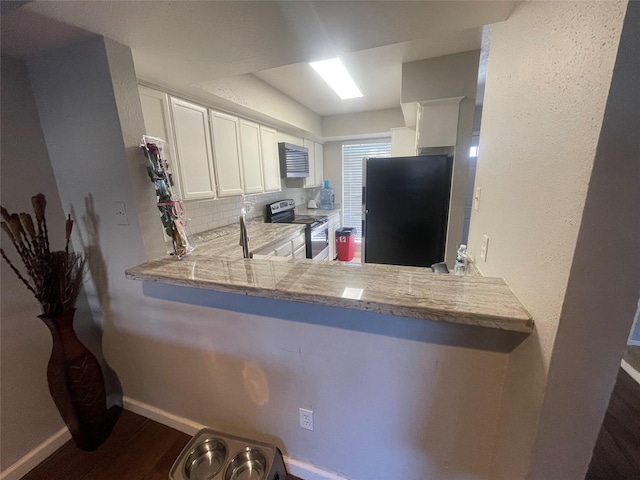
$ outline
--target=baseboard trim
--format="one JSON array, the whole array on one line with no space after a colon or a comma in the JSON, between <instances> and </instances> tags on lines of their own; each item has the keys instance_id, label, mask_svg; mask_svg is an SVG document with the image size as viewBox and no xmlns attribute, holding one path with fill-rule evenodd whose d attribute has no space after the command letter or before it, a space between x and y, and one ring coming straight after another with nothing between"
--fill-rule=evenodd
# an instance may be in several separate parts
<instances>
[{"instance_id":1,"label":"baseboard trim","mask_svg":"<svg viewBox=\"0 0 640 480\"><path fill-rule=\"evenodd\" d=\"M28 453L4 471L0 473L0 480L18 480L20 479L57 450L69 440L71 439L71 435L66 426L57 432Z\"/></svg>"},{"instance_id":2,"label":"baseboard trim","mask_svg":"<svg viewBox=\"0 0 640 480\"><path fill-rule=\"evenodd\" d=\"M138 414L162 424L166 425L189 435L193 435L198 431L206 427L203 425L192 421L186 418L178 416L143 402L124 396L123 400L124 408ZM320 469L312 464L294 459L284 456L285 464L289 473L305 480L348 480L346 477L327 471Z\"/></svg>"},{"instance_id":3,"label":"baseboard trim","mask_svg":"<svg viewBox=\"0 0 640 480\"><path fill-rule=\"evenodd\" d=\"M348 480L348 478L325 470L320 469L313 464L297 460L284 456L285 465L286 465L288 473L304 480Z\"/></svg>"},{"instance_id":4,"label":"baseboard trim","mask_svg":"<svg viewBox=\"0 0 640 480\"><path fill-rule=\"evenodd\" d=\"M629 374L639 385L640 383L640 372L639 372L633 368L635 367L632 366L627 362L623 359L621 362L621 366L623 370Z\"/></svg>"},{"instance_id":5,"label":"baseboard trim","mask_svg":"<svg viewBox=\"0 0 640 480\"><path fill-rule=\"evenodd\" d=\"M198 423L163 410L140 401L124 396L123 399L124 408L145 417L175 429L192 436L200 430L206 427Z\"/></svg>"}]
</instances>

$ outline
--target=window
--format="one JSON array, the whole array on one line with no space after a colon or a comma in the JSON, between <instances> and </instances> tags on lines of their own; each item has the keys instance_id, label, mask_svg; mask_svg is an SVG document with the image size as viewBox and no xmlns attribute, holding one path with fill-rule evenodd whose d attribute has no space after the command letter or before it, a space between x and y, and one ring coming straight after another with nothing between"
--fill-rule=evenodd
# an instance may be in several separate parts
<instances>
[{"instance_id":1,"label":"window","mask_svg":"<svg viewBox=\"0 0 640 480\"><path fill-rule=\"evenodd\" d=\"M343 221L344 227L355 227L357 232L355 240L361 242L362 214L362 185L363 159L369 157L391 157L391 145L390 141L383 141L375 143L348 144L342 145L342 173L343 183L342 187L343 196L342 201Z\"/></svg>"}]
</instances>

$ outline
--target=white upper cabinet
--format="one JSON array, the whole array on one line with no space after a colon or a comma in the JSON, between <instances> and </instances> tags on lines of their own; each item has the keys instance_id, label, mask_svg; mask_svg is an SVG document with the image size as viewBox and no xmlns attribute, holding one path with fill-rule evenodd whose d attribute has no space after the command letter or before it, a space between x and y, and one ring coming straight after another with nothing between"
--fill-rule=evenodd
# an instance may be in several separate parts
<instances>
[{"instance_id":1,"label":"white upper cabinet","mask_svg":"<svg viewBox=\"0 0 640 480\"><path fill-rule=\"evenodd\" d=\"M160 138L171 144L171 125L168 98L167 94L141 85L138 85L141 102L146 134L152 136Z\"/></svg>"},{"instance_id":2,"label":"white upper cabinet","mask_svg":"<svg viewBox=\"0 0 640 480\"><path fill-rule=\"evenodd\" d=\"M156 137L166 141L169 146L168 151L163 151L163 158L167 161L174 183L175 193L180 195L179 186L179 177L178 168L174 161L176 157L174 146L173 129L170 112L169 103L169 98L166 93L159 91L140 85L139 90L146 135Z\"/></svg>"},{"instance_id":3,"label":"white upper cabinet","mask_svg":"<svg viewBox=\"0 0 640 480\"><path fill-rule=\"evenodd\" d=\"M460 102L464 97L454 97L452 98L420 102L420 107L417 114L416 143L418 148L438 147L449 146L455 146L457 139L459 108Z\"/></svg>"},{"instance_id":4,"label":"white upper cabinet","mask_svg":"<svg viewBox=\"0 0 640 480\"><path fill-rule=\"evenodd\" d=\"M240 137L239 122L238 118L230 115L214 111L210 111L210 115L214 156L214 160L218 182L218 193L221 197L225 196L240 195L244 193L244 189L240 158Z\"/></svg>"},{"instance_id":5,"label":"white upper cabinet","mask_svg":"<svg viewBox=\"0 0 640 480\"><path fill-rule=\"evenodd\" d=\"M304 178L304 188L309 188L317 186L315 171L315 151L314 142L305 138L302 145L308 149L309 157L309 176Z\"/></svg>"},{"instance_id":6,"label":"white upper cabinet","mask_svg":"<svg viewBox=\"0 0 640 480\"><path fill-rule=\"evenodd\" d=\"M163 92L139 85L139 91L145 125L146 134L166 140L169 145L168 151L163 154L169 163L174 179L176 191L183 200L207 199L255 193L282 191L278 141L307 147L309 154L309 177L303 179L303 187L308 188L322 186L323 178L323 145L309 140L276 130L270 127L214 110L173 97Z\"/></svg>"},{"instance_id":7,"label":"white upper cabinet","mask_svg":"<svg viewBox=\"0 0 640 480\"><path fill-rule=\"evenodd\" d=\"M391 128L391 157L410 156L416 156L416 131L414 128L406 127L402 127L398 128Z\"/></svg>"},{"instance_id":8,"label":"white upper cabinet","mask_svg":"<svg viewBox=\"0 0 640 480\"><path fill-rule=\"evenodd\" d=\"M175 146L179 168L183 198L187 200L192 199L215 198L216 194L214 169L212 156L208 117L206 108L171 97L171 106L175 135Z\"/></svg>"},{"instance_id":9,"label":"white upper cabinet","mask_svg":"<svg viewBox=\"0 0 640 480\"><path fill-rule=\"evenodd\" d=\"M241 158L245 193L259 193L264 191L264 187L262 169L262 161L260 147L260 129L259 124L242 119L240 121L240 134Z\"/></svg>"},{"instance_id":10,"label":"white upper cabinet","mask_svg":"<svg viewBox=\"0 0 640 480\"><path fill-rule=\"evenodd\" d=\"M302 137L295 136L284 132L278 131L277 134L277 141L280 142L289 143L295 145L301 146L303 145L303 141Z\"/></svg>"},{"instance_id":11,"label":"white upper cabinet","mask_svg":"<svg viewBox=\"0 0 640 480\"><path fill-rule=\"evenodd\" d=\"M323 160L323 144L317 143L314 142L314 161L315 169L314 167L316 184L319 186L324 186L323 182L324 178L323 165L324 165Z\"/></svg>"},{"instance_id":12,"label":"white upper cabinet","mask_svg":"<svg viewBox=\"0 0 640 480\"><path fill-rule=\"evenodd\" d=\"M260 125L260 134L262 158L262 163L264 183L264 190L267 192L281 190L281 182L279 162L279 157L277 141L277 135L276 130Z\"/></svg>"}]
</instances>

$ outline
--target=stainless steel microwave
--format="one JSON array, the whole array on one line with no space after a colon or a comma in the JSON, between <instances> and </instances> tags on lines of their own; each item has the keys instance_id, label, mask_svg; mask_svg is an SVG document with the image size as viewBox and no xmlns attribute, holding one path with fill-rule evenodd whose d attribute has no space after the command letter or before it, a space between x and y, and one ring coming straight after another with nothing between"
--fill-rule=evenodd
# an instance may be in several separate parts
<instances>
[{"instance_id":1,"label":"stainless steel microwave","mask_svg":"<svg viewBox=\"0 0 640 480\"><path fill-rule=\"evenodd\" d=\"M280 164L281 176L288 178L303 178L309 176L309 154L308 149L309 148L288 143L280 142L278 144Z\"/></svg>"}]
</instances>

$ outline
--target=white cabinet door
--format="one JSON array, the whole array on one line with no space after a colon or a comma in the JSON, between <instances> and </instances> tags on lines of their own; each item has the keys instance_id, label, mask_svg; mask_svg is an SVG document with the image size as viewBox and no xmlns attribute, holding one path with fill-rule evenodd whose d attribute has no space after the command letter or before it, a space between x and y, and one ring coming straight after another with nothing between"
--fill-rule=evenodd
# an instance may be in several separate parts
<instances>
[{"instance_id":1,"label":"white cabinet door","mask_svg":"<svg viewBox=\"0 0 640 480\"><path fill-rule=\"evenodd\" d=\"M459 108L460 102L464 97L454 97L452 98L420 102L420 107L418 111L416 134L416 142L418 148L455 146L457 139Z\"/></svg>"},{"instance_id":2,"label":"white cabinet door","mask_svg":"<svg viewBox=\"0 0 640 480\"><path fill-rule=\"evenodd\" d=\"M293 258L296 259L305 259L306 257L306 247L307 246L303 245L293 252Z\"/></svg>"},{"instance_id":3,"label":"white cabinet door","mask_svg":"<svg viewBox=\"0 0 640 480\"><path fill-rule=\"evenodd\" d=\"M181 193L179 189L179 174L177 166L174 163L175 155L173 131L173 126L171 120L168 94L140 85L138 86L141 103L146 135L156 137L165 140L169 146L168 151L163 151L163 157L168 163L174 185L174 193L180 197Z\"/></svg>"},{"instance_id":4,"label":"white cabinet door","mask_svg":"<svg viewBox=\"0 0 640 480\"><path fill-rule=\"evenodd\" d=\"M240 159L240 146L239 123L238 118L224 113L213 111L209 111L210 115L214 154L214 160L218 181L218 193L221 197L225 196L240 195L244 193Z\"/></svg>"},{"instance_id":5,"label":"white cabinet door","mask_svg":"<svg viewBox=\"0 0 640 480\"><path fill-rule=\"evenodd\" d=\"M291 242L292 242L292 250L298 250L300 247L305 245L305 236L303 233L299 233Z\"/></svg>"},{"instance_id":6,"label":"white cabinet door","mask_svg":"<svg viewBox=\"0 0 640 480\"><path fill-rule=\"evenodd\" d=\"M337 254L335 240L336 227L331 225L329 227L329 257L330 261L335 259Z\"/></svg>"},{"instance_id":7,"label":"white cabinet door","mask_svg":"<svg viewBox=\"0 0 640 480\"><path fill-rule=\"evenodd\" d=\"M303 146L308 148L309 152L309 176L304 179L304 188L309 188L316 187L317 185L315 167L315 151L314 142L310 140L304 139Z\"/></svg>"},{"instance_id":8,"label":"white cabinet door","mask_svg":"<svg viewBox=\"0 0 640 480\"><path fill-rule=\"evenodd\" d=\"M171 98L171 105L175 135L176 150L179 167L181 186L184 199L215 198L215 178L212 157L208 117L206 108L183 101L175 98Z\"/></svg>"},{"instance_id":9,"label":"white cabinet door","mask_svg":"<svg viewBox=\"0 0 640 480\"><path fill-rule=\"evenodd\" d=\"M152 136L160 138L172 144L171 133L171 125L168 98L167 94L141 85L138 86L145 126L146 134Z\"/></svg>"},{"instance_id":10,"label":"white cabinet door","mask_svg":"<svg viewBox=\"0 0 640 480\"><path fill-rule=\"evenodd\" d=\"M263 253L253 253L251 257L253 259L266 259L270 260L274 258L275 256L275 250L267 254Z\"/></svg>"},{"instance_id":11,"label":"white cabinet door","mask_svg":"<svg viewBox=\"0 0 640 480\"><path fill-rule=\"evenodd\" d=\"M302 137L298 137L290 134L279 131L277 133L277 141L280 142L289 143L295 145L302 146L304 141L303 141Z\"/></svg>"},{"instance_id":12,"label":"white cabinet door","mask_svg":"<svg viewBox=\"0 0 640 480\"><path fill-rule=\"evenodd\" d=\"M277 135L276 130L260 125L260 134L262 158L262 164L264 180L264 188L265 192L281 190L281 183L277 139Z\"/></svg>"},{"instance_id":13,"label":"white cabinet door","mask_svg":"<svg viewBox=\"0 0 640 480\"><path fill-rule=\"evenodd\" d=\"M319 143L314 142L314 157L315 169L314 167L316 185L323 187L324 186L323 179L324 181L323 162L323 145Z\"/></svg>"},{"instance_id":14,"label":"white cabinet door","mask_svg":"<svg viewBox=\"0 0 640 480\"><path fill-rule=\"evenodd\" d=\"M408 127L401 127L399 128L391 128L391 157L408 156L416 156L416 130Z\"/></svg>"},{"instance_id":15,"label":"white cabinet door","mask_svg":"<svg viewBox=\"0 0 640 480\"><path fill-rule=\"evenodd\" d=\"M292 247L292 243L293 242L289 241L275 249L276 255L276 256L281 257L291 257L293 252Z\"/></svg>"},{"instance_id":16,"label":"white cabinet door","mask_svg":"<svg viewBox=\"0 0 640 480\"><path fill-rule=\"evenodd\" d=\"M264 186L262 172L262 164L260 146L260 133L259 124L241 119L240 122L240 132L241 158L244 182L244 189L245 193L259 193L264 191Z\"/></svg>"}]
</instances>

